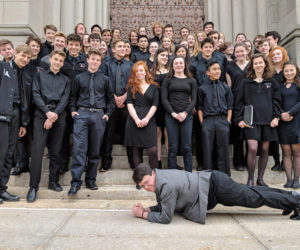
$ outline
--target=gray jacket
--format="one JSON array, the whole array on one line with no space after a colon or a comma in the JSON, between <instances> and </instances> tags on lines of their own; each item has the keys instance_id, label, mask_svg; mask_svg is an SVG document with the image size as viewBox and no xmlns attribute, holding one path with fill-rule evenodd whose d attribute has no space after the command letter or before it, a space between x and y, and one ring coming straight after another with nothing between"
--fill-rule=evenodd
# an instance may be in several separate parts
<instances>
[{"instance_id":1,"label":"gray jacket","mask_svg":"<svg viewBox=\"0 0 300 250\"><path fill-rule=\"evenodd\" d=\"M166 224L171 222L174 212L180 212L186 219L203 224L205 224L208 200L208 196L211 173L211 171L204 171L193 173L177 170L162 170L156 169L155 192L158 204L156 206L150 207L151 211L148 215L148 221L153 222Z\"/></svg>"}]
</instances>

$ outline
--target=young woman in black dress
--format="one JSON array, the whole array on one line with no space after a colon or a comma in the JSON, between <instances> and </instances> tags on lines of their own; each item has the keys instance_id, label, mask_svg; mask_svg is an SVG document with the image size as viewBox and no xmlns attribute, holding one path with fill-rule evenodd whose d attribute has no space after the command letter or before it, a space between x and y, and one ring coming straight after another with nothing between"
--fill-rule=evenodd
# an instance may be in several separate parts
<instances>
[{"instance_id":1,"label":"young woman in black dress","mask_svg":"<svg viewBox=\"0 0 300 250\"><path fill-rule=\"evenodd\" d=\"M288 54L286 50L282 47L278 46L276 46L269 52L268 57L269 62L272 64L275 70L273 77L278 83L283 84L285 83L285 80L283 76L283 64L289 60ZM279 141L274 141L270 143L269 151L269 155L272 155L275 163L271 170L276 171L284 171L284 167L283 160L280 164L279 143Z\"/></svg>"},{"instance_id":2,"label":"young woman in black dress","mask_svg":"<svg viewBox=\"0 0 300 250\"><path fill-rule=\"evenodd\" d=\"M158 160L159 168L162 168L161 156L162 144L162 134L164 134L164 140L166 148L167 153L168 151L168 138L167 131L165 127L165 110L162 104L161 97L161 89L160 87L159 89L159 96L160 96L156 114L155 115L156 119L157 131L157 142ZM167 77L166 76L169 71L168 58L168 54L167 50L163 48L159 48L156 52L154 57L154 61L151 70L151 72L155 82L157 82L161 88L163 80Z\"/></svg>"},{"instance_id":3,"label":"young woman in black dress","mask_svg":"<svg viewBox=\"0 0 300 250\"><path fill-rule=\"evenodd\" d=\"M145 148L149 157L149 163L152 168L158 168L157 147L155 114L159 100L159 96L157 84L153 80L151 75L148 70L146 63L143 61L139 61L133 65L127 86L127 106L129 114L126 123L125 145L133 147L133 158L134 166L136 167L141 163L140 150Z\"/></svg>"},{"instance_id":4,"label":"young woman in black dress","mask_svg":"<svg viewBox=\"0 0 300 250\"><path fill-rule=\"evenodd\" d=\"M256 156L258 148L258 143L261 142L261 153L258 162L258 170L257 185L262 186L267 186L263 180L264 174L268 159L269 142L274 141L278 139L276 128L278 126L281 110L281 103L280 92L278 84L272 77L273 73L269 62L263 54L255 54L249 63L248 70L247 79L244 79L241 87L239 90L235 103L235 121L239 127L243 128L243 133L244 137L247 141L248 146L247 161L248 178L247 185L252 187L254 183L254 174L256 163ZM244 108L248 105L253 105L253 128L249 128L244 121Z\"/></svg>"},{"instance_id":5,"label":"young woman in black dress","mask_svg":"<svg viewBox=\"0 0 300 250\"><path fill-rule=\"evenodd\" d=\"M235 60L228 62L225 69L226 73L226 77L227 83L231 88L233 95L234 103L235 107L235 101L237 97L238 90L242 85L243 80L246 79L249 61L247 59L247 53L248 55L247 46L243 43L237 43L234 48L234 52ZM233 163L235 170L239 171L243 171L246 164L243 147L244 141L240 136L241 132L241 128L234 123L231 127L231 140L233 144ZM234 121L234 116L233 119Z\"/></svg>"},{"instance_id":6,"label":"young woman in black dress","mask_svg":"<svg viewBox=\"0 0 300 250\"><path fill-rule=\"evenodd\" d=\"M289 188L293 188L297 189L300 188L299 180L300 172L300 72L298 67L294 63L289 61L284 64L283 66L284 84L280 84L280 89L282 101L282 108L281 119L279 125L279 142L280 142L283 154L283 159L285 171L287 178L287 182L283 187Z\"/></svg>"},{"instance_id":7,"label":"young woman in black dress","mask_svg":"<svg viewBox=\"0 0 300 250\"><path fill-rule=\"evenodd\" d=\"M181 150L183 155L185 170L192 172L192 150L191 143L193 119L192 111L195 106L197 97L197 86L196 82L192 77L186 65L183 57L174 57L171 64L170 71L166 78L163 82L161 90L162 102L166 111L165 118L165 124L167 129L169 142L168 159L168 167L171 169L177 169L177 161L176 157L178 152L179 138L180 137Z\"/></svg>"}]
</instances>

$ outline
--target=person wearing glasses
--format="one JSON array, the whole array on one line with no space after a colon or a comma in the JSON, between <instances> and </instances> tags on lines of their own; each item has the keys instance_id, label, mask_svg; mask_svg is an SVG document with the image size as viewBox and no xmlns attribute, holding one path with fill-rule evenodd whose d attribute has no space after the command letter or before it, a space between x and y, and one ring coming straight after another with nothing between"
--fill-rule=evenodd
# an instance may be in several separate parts
<instances>
[{"instance_id":1,"label":"person wearing glasses","mask_svg":"<svg viewBox=\"0 0 300 250\"><path fill-rule=\"evenodd\" d=\"M226 206L239 206L251 208L256 208L265 205L274 208L283 210L282 214L287 215L294 211L290 219L295 220L300 220L300 195L295 192L291 192L279 189L256 186L252 187L242 184L237 183L231 179L228 175L219 171L202 171L193 173L177 170L168 170L152 169L147 163L141 163L135 170L132 177L134 181L137 185L137 189L143 189L149 192L155 192L158 203L157 205L146 208L140 203L135 204L132 209L133 216L145 219L151 222L165 224L169 224L173 218L174 212L179 212L187 219L198 223L205 224L207 210L213 209L219 203Z\"/></svg>"}]
</instances>

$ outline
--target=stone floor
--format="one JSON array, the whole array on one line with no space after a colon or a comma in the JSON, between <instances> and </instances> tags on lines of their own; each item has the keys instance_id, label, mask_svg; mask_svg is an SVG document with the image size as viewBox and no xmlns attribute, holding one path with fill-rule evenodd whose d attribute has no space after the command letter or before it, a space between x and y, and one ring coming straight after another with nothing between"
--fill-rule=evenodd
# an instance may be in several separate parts
<instances>
[{"instance_id":1,"label":"stone floor","mask_svg":"<svg viewBox=\"0 0 300 250\"><path fill-rule=\"evenodd\" d=\"M137 201L65 200L48 200L40 199L31 205L23 200L15 203L3 203L0 207L0 249L94 249L210 249L282 249L286 250L293 249L299 249L300 243L300 221L292 221L286 216L282 216L280 211L263 207L259 209L248 209L237 207L230 207L218 206L208 214L206 224L202 225L186 220L179 215L175 215L171 223L167 225L153 224L141 219L134 218L131 214L130 207ZM153 200L146 200L142 202L147 206L153 204Z\"/></svg>"}]
</instances>

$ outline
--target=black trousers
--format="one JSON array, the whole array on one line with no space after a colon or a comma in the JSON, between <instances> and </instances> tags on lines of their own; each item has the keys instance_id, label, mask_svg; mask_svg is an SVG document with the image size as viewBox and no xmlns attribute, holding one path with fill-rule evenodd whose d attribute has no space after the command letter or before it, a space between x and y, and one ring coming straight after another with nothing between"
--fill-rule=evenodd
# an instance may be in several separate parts
<instances>
[{"instance_id":1,"label":"black trousers","mask_svg":"<svg viewBox=\"0 0 300 250\"><path fill-rule=\"evenodd\" d=\"M248 187L247 185L241 184L235 182L229 177L225 174L219 171L212 171L209 195L208 209L212 209L217 203L227 206L238 206L252 208L257 208L265 205L272 208L285 210L286 209L294 209L298 202L298 198L292 194L292 192L274 188L259 186Z\"/></svg>"},{"instance_id":2,"label":"black trousers","mask_svg":"<svg viewBox=\"0 0 300 250\"><path fill-rule=\"evenodd\" d=\"M203 153L202 149L201 134L201 125L199 120L198 115L194 115L193 124L193 135L195 135L196 141L195 139L196 157L197 163L199 167L203 167Z\"/></svg>"},{"instance_id":3,"label":"black trousers","mask_svg":"<svg viewBox=\"0 0 300 250\"><path fill-rule=\"evenodd\" d=\"M6 191L11 169L13 162L13 157L20 127L20 112L19 108L14 108L13 111L13 116L11 122L6 122L0 121L0 193L2 193Z\"/></svg>"},{"instance_id":4,"label":"black trousers","mask_svg":"<svg viewBox=\"0 0 300 250\"><path fill-rule=\"evenodd\" d=\"M68 168L69 163L70 159L71 151L71 145L70 140L73 128L73 120L70 114L68 112L67 114L66 123L65 132L63 136L63 140L62 145L60 152L60 168Z\"/></svg>"},{"instance_id":5,"label":"black trousers","mask_svg":"<svg viewBox=\"0 0 300 250\"><path fill-rule=\"evenodd\" d=\"M74 116L74 121L73 138L74 142L73 149L71 169L72 178L71 185L81 186L82 182L81 177L83 173L86 162L87 158L87 165L86 170L85 181L88 185L96 182L97 172L97 167L99 163L100 159L99 153L102 142L105 129L107 122L105 119L102 119L104 112L92 112L85 110L80 109L77 111L79 114L79 116Z\"/></svg>"},{"instance_id":6,"label":"black trousers","mask_svg":"<svg viewBox=\"0 0 300 250\"><path fill-rule=\"evenodd\" d=\"M66 119L67 115L65 111L60 115L56 121L49 130L44 130L44 124L47 118L40 110L36 110L34 119L33 136L33 140L31 160L30 173L30 187L34 188L38 188L40 183L43 155L46 144L48 145L50 159L49 170L50 173L49 178L49 182L53 182L57 183L59 179L60 157L60 152L62 145L63 137L65 132L66 124Z\"/></svg>"},{"instance_id":7,"label":"black trousers","mask_svg":"<svg viewBox=\"0 0 300 250\"><path fill-rule=\"evenodd\" d=\"M113 140L116 133L120 136L120 144L124 144L125 130L128 113L126 106L125 108L120 109L116 108L113 112L107 124L107 125L104 136L103 142L100 153L102 157L102 166L107 166L111 165L112 161L112 156ZM133 156L132 147L126 147L127 154L128 158L128 162L133 166Z\"/></svg>"},{"instance_id":8,"label":"black trousers","mask_svg":"<svg viewBox=\"0 0 300 250\"><path fill-rule=\"evenodd\" d=\"M215 141L215 145L217 153L217 166L218 170L228 174L230 176L229 148L229 138L230 128L226 118L226 116L210 116L212 117L207 117L203 120L202 125L201 137L203 150L203 167L206 169L213 169L212 153L213 151L214 143Z\"/></svg>"},{"instance_id":9,"label":"black trousers","mask_svg":"<svg viewBox=\"0 0 300 250\"><path fill-rule=\"evenodd\" d=\"M233 164L235 167L240 166L238 165L245 166L246 164L246 160L244 150L244 141L245 140L241 139L241 132L242 134L241 128L236 125L232 125L232 126L230 130L230 135L231 141L233 145Z\"/></svg>"}]
</instances>

